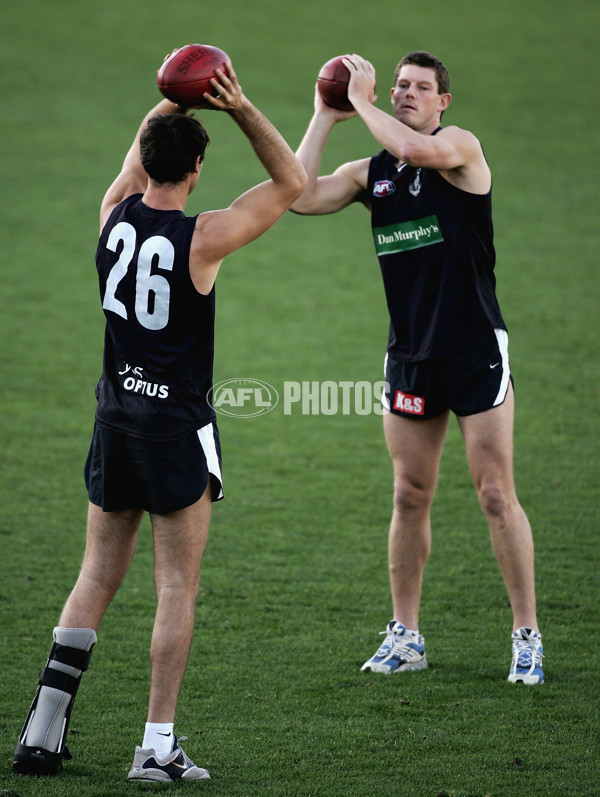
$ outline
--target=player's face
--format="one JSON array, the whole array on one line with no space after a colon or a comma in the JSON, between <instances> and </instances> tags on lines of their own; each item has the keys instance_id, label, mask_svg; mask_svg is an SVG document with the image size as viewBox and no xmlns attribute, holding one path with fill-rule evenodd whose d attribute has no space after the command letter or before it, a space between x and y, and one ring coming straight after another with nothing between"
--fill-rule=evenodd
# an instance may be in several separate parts
<instances>
[{"instance_id":1,"label":"player's face","mask_svg":"<svg viewBox=\"0 0 600 797\"><path fill-rule=\"evenodd\" d=\"M396 82L391 92L391 99L395 118L415 130L420 131L439 123L439 116L448 104L450 95L438 93L438 86L435 72L433 69L412 64L405 64L401 69Z\"/></svg>"}]
</instances>

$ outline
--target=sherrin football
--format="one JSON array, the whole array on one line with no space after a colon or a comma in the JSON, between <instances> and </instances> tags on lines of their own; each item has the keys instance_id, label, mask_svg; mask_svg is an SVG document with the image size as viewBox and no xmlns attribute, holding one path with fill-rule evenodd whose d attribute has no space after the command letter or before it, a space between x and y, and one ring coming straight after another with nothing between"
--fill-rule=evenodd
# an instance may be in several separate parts
<instances>
[{"instance_id":1,"label":"sherrin football","mask_svg":"<svg viewBox=\"0 0 600 797\"><path fill-rule=\"evenodd\" d=\"M349 111L354 109L348 98L347 89L350 76L349 69L342 63L342 59L346 56L337 56L326 62L322 67L318 75L317 84L319 93L324 102L331 107L341 110Z\"/></svg>"},{"instance_id":2,"label":"sherrin football","mask_svg":"<svg viewBox=\"0 0 600 797\"><path fill-rule=\"evenodd\" d=\"M214 46L201 44L188 44L172 53L164 62L157 73L157 81L160 92L167 98L185 107L202 106L207 107L208 103L202 97L203 93L217 94L210 83L210 79L216 76L216 69L223 69L230 59L224 51Z\"/></svg>"}]
</instances>

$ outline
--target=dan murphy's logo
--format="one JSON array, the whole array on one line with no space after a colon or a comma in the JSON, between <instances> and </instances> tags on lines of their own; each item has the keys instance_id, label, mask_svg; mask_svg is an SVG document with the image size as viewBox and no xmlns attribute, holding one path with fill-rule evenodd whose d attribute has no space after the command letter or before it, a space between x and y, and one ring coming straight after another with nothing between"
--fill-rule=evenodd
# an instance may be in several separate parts
<instances>
[{"instance_id":1,"label":"dan murphy's logo","mask_svg":"<svg viewBox=\"0 0 600 797\"><path fill-rule=\"evenodd\" d=\"M219 382L210 390L207 398L210 405L216 412L224 415L242 417L254 417L265 414L274 409L280 399L277 390L270 384L260 380L244 378L236 378Z\"/></svg>"},{"instance_id":2,"label":"dan murphy's logo","mask_svg":"<svg viewBox=\"0 0 600 797\"><path fill-rule=\"evenodd\" d=\"M436 215L419 219L406 221L383 227L373 228L373 233L376 250L378 255L383 255L396 253L427 246L443 242L444 238Z\"/></svg>"}]
</instances>

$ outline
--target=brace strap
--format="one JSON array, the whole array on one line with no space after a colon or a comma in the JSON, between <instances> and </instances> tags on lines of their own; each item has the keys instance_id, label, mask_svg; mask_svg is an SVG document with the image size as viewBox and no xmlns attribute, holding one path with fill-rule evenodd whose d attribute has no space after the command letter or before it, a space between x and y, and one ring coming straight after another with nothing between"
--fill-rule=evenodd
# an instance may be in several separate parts
<instances>
[{"instance_id":1,"label":"brace strap","mask_svg":"<svg viewBox=\"0 0 600 797\"><path fill-rule=\"evenodd\" d=\"M81 677L77 678L56 669L46 667L39 673L39 681L40 685L54 688L75 696L77 692L80 683Z\"/></svg>"},{"instance_id":2,"label":"brace strap","mask_svg":"<svg viewBox=\"0 0 600 797\"><path fill-rule=\"evenodd\" d=\"M82 671L86 671L88 669L92 653L92 648L88 651L63 645L53 641L48 660L54 660Z\"/></svg>"},{"instance_id":3,"label":"brace strap","mask_svg":"<svg viewBox=\"0 0 600 797\"><path fill-rule=\"evenodd\" d=\"M92 650L87 651L53 642L46 667L39 673L39 681L40 685L57 689L69 694L75 696L79 687L81 676L77 677L49 666L51 661L56 661L83 672L88 669Z\"/></svg>"}]
</instances>

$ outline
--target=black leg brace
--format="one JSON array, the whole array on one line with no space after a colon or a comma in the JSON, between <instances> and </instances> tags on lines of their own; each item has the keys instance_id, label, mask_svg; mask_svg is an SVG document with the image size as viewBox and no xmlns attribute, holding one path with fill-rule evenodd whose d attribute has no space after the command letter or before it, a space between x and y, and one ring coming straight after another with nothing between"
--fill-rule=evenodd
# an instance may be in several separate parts
<instances>
[{"instance_id":1,"label":"black leg brace","mask_svg":"<svg viewBox=\"0 0 600 797\"><path fill-rule=\"evenodd\" d=\"M13 769L20 773L40 776L59 774L62 768L62 760L72 758L68 748L64 745L73 704L82 676L76 678L60 670L49 667L50 661L56 661L84 672L88 669L92 650L87 651L62 645L53 642L45 668L39 673L39 684L32 702L13 757ZM54 752L38 747L32 747L24 744L29 726L35 712L42 686L50 687L71 695L63 723L63 728L58 750Z\"/></svg>"}]
</instances>

